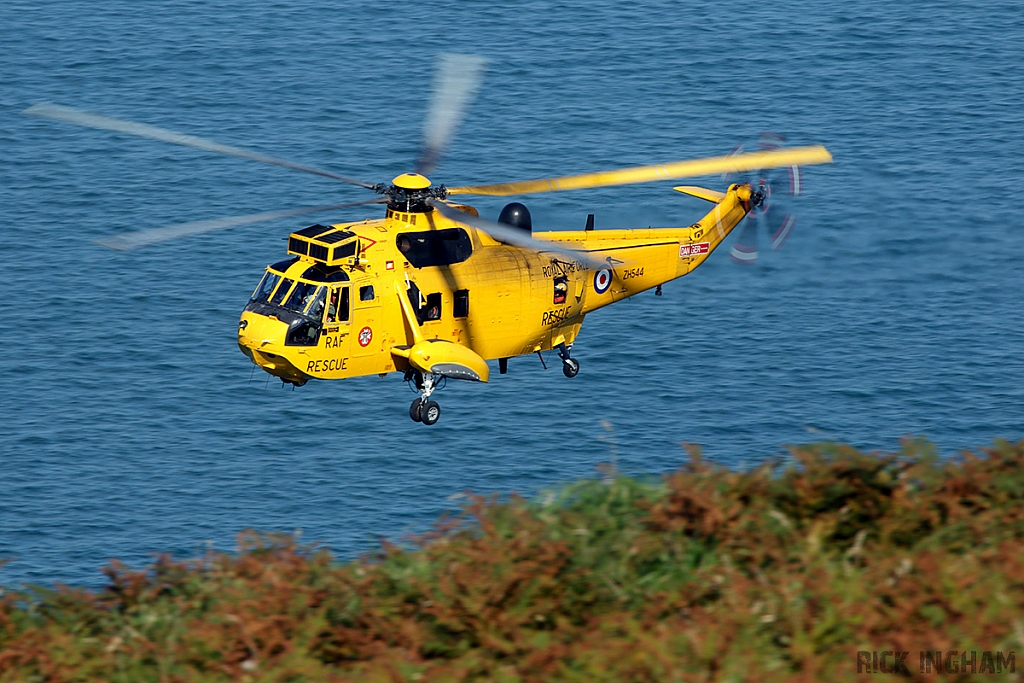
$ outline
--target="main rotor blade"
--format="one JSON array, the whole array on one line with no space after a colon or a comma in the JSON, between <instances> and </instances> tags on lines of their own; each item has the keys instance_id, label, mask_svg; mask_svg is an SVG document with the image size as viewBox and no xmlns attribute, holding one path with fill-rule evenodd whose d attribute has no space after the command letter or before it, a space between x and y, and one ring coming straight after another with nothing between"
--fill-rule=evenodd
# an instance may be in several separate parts
<instances>
[{"instance_id":1,"label":"main rotor blade","mask_svg":"<svg viewBox=\"0 0 1024 683\"><path fill-rule=\"evenodd\" d=\"M69 123L91 128L111 131L185 146L279 166L294 170L326 177L367 188L373 189L374 185L369 183L324 170L294 163L266 155L219 143L192 135L188 135L146 124L123 120L83 111L69 107L47 103L40 103L23 110L23 114Z\"/></svg>"},{"instance_id":2,"label":"main rotor blade","mask_svg":"<svg viewBox=\"0 0 1024 683\"><path fill-rule=\"evenodd\" d=\"M561 191L650 182L724 173L748 171L797 165L808 165L832 163L832 156L824 146L807 146L681 161L663 165L637 167L570 176L477 186L471 186L448 188L448 195L467 194L501 196Z\"/></svg>"},{"instance_id":3,"label":"main rotor blade","mask_svg":"<svg viewBox=\"0 0 1024 683\"><path fill-rule=\"evenodd\" d=\"M450 220L482 231L500 241L537 252L553 252L578 261L582 261L593 267L608 267L607 261L599 259L588 252L572 249L558 243L535 239L523 230L515 227L481 218L454 208L438 200L428 198L427 203L434 207L437 211Z\"/></svg>"},{"instance_id":4,"label":"main rotor blade","mask_svg":"<svg viewBox=\"0 0 1024 683\"><path fill-rule=\"evenodd\" d=\"M311 213L322 212L363 205L387 203L387 198L374 198L376 199L341 204L276 211L205 220L141 230L109 238L98 242L114 249L127 251L157 243L243 225L247 225Z\"/></svg>"},{"instance_id":5,"label":"main rotor blade","mask_svg":"<svg viewBox=\"0 0 1024 683\"><path fill-rule=\"evenodd\" d=\"M423 147L415 172L425 175L429 174L437 164L454 136L470 103L478 90L487 62L485 58L473 55L441 54L434 82L431 100L425 121Z\"/></svg>"}]
</instances>

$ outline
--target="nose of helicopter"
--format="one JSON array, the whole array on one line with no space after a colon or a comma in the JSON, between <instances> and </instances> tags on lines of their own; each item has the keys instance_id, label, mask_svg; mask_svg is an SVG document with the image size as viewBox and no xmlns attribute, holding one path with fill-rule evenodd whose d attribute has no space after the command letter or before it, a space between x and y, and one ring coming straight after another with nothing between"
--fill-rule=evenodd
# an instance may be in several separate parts
<instances>
[{"instance_id":1,"label":"nose of helicopter","mask_svg":"<svg viewBox=\"0 0 1024 683\"><path fill-rule=\"evenodd\" d=\"M285 335L288 328L287 324L274 318L247 311L241 315L238 327L238 344L241 351L255 363L271 374L282 376L287 373L281 372L292 368L281 354L283 350Z\"/></svg>"}]
</instances>

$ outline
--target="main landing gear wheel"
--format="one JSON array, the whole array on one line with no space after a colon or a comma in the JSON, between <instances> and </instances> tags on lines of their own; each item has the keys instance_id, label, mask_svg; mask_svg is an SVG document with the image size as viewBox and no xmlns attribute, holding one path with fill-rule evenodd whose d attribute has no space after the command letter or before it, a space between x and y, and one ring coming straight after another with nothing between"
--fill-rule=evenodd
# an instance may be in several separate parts
<instances>
[{"instance_id":1,"label":"main landing gear wheel","mask_svg":"<svg viewBox=\"0 0 1024 683\"><path fill-rule=\"evenodd\" d=\"M564 375L568 378L574 377L578 374L580 365L578 361L570 357L570 351L568 346L564 343L560 343L556 347L558 354L561 359L563 364L562 369Z\"/></svg>"},{"instance_id":2,"label":"main landing gear wheel","mask_svg":"<svg viewBox=\"0 0 1024 683\"><path fill-rule=\"evenodd\" d=\"M406 375L409 380L415 380L421 395L411 403L409 411L410 418L414 421L429 425L435 424L440 416L440 405L429 398L437 388L438 375L424 375L416 371L415 375L411 374Z\"/></svg>"},{"instance_id":3,"label":"main landing gear wheel","mask_svg":"<svg viewBox=\"0 0 1024 683\"><path fill-rule=\"evenodd\" d=\"M436 423L440 416L440 407L438 403L429 399L428 401L422 403L420 407L420 421L426 425L432 425Z\"/></svg>"}]
</instances>

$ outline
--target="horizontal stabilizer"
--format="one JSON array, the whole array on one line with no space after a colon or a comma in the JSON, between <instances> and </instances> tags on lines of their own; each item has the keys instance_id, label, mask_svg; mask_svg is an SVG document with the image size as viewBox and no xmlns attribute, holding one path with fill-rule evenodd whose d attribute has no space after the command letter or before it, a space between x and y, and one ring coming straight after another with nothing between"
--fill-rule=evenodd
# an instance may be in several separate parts
<instances>
[{"instance_id":1,"label":"horizontal stabilizer","mask_svg":"<svg viewBox=\"0 0 1024 683\"><path fill-rule=\"evenodd\" d=\"M676 191L702 199L714 203L720 203L726 197L726 193L695 186L679 186L672 188Z\"/></svg>"}]
</instances>

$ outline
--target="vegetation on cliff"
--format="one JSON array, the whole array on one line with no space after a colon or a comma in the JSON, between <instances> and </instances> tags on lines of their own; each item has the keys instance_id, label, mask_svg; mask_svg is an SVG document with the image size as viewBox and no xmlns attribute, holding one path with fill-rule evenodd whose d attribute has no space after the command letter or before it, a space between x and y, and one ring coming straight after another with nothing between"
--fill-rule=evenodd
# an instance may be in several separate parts
<instances>
[{"instance_id":1,"label":"vegetation on cliff","mask_svg":"<svg viewBox=\"0 0 1024 683\"><path fill-rule=\"evenodd\" d=\"M300 546L290 537L243 534L236 554L212 553L196 561L162 558L141 572L114 563L107 571L109 584L98 592L72 588L8 590L0 598L0 681L559 681L850 680L857 678L857 651L910 651L909 676L934 681L968 674L920 674L916 655L921 650L1024 651L1024 443L1005 443L951 460L938 459L924 442L908 442L895 454L866 454L845 446L826 444L796 448L791 466L772 463L746 473L708 465L693 451L687 465L656 483L608 474L604 479L576 483L537 500L470 498L463 513L409 547L385 546L378 553L349 564L336 564L326 550Z\"/></svg>"}]
</instances>

